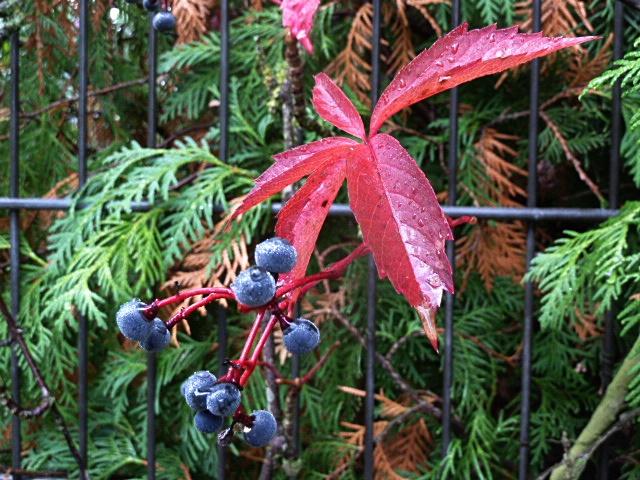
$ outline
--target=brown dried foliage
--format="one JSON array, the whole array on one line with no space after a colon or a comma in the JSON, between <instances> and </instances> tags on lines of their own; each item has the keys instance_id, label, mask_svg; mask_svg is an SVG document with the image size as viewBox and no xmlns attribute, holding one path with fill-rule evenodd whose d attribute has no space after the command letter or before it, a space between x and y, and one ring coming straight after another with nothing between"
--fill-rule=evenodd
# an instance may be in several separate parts
<instances>
[{"instance_id":1,"label":"brown dried foliage","mask_svg":"<svg viewBox=\"0 0 640 480\"><path fill-rule=\"evenodd\" d=\"M587 2L580 0L543 0L541 16L543 33L548 36L576 36L580 29L585 29L589 32L593 32L593 27L589 20L586 7ZM521 28L525 31L531 31L532 27L532 0L524 0L516 4L516 15L527 19L521 24Z\"/></svg>"},{"instance_id":2,"label":"brown dried foliage","mask_svg":"<svg viewBox=\"0 0 640 480\"><path fill-rule=\"evenodd\" d=\"M182 289L187 289L207 287L226 286L230 285L236 277L236 272L248 268L250 264L246 240L244 236L237 237L231 242L230 249L223 252L221 262L215 267L211 267L212 248L218 240L216 240L227 225L228 219L224 218L210 231L206 234L204 238L194 244L181 262L173 268L167 281L161 288L170 294L174 293L177 284ZM175 307L168 315L171 316L180 310L202 299L202 296L195 296L186 299ZM190 334L189 320L180 323L188 334ZM172 331L173 342L177 344L177 332L178 324ZM203 306L199 311L202 316L206 315L206 310ZM220 300L222 304L226 306L226 301Z\"/></svg>"},{"instance_id":3,"label":"brown dried foliage","mask_svg":"<svg viewBox=\"0 0 640 480\"><path fill-rule=\"evenodd\" d=\"M589 32L593 32L593 27L589 21L585 2L581 0L543 0L541 17L542 30L546 36L559 36L572 37ZM523 31L531 31L533 26L532 17L533 9L531 0L524 0L515 4L517 17L524 18L519 28ZM496 88L500 87L510 75L518 75L527 66L520 66L503 73L496 83ZM543 73L547 70L547 66L555 62L558 57L558 53L554 53L545 57L542 69ZM586 47L579 45L568 50L573 56L582 56L586 54Z\"/></svg>"},{"instance_id":4,"label":"brown dried foliage","mask_svg":"<svg viewBox=\"0 0 640 480\"><path fill-rule=\"evenodd\" d=\"M589 52L585 50L577 50L571 59L564 76L569 82L569 87L574 88L583 88L594 78L600 75L610 64L612 53L613 35L610 34L601 48L596 53L593 57L590 57Z\"/></svg>"},{"instance_id":5,"label":"brown dried foliage","mask_svg":"<svg viewBox=\"0 0 640 480\"><path fill-rule=\"evenodd\" d=\"M50 71L47 67L55 56L68 56L70 51L75 51L78 33L77 27L73 23L73 18L77 18L78 3L59 0L34 0L34 15L28 20L34 27L33 32L26 45L29 50L35 49L38 68L39 93L44 96L47 75ZM44 27L55 24L64 33L65 42L56 41L61 37L55 34L53 27ZM49 22L44 21L49 18Z\"/></svg>"},{"instance_id":6,"label":"brown dried foliage","mask_svg":"<svg viewBox=\"0 0 640 480\"><path fill-rule=\"evenodd\" d=\"M209 21L213 11L217 4L216 0L172 0L172 11L177 20L177 25L178 43L186 43L194 41L209 30Z\"/></svg>"},{"instance_id":7,"label":"brown dried foliage","mask_svg":"<svg viewBox=\"0 0 640 480\"><path fill-rule=\"evenodd\" d=\"M478 271L486 287L490 291L497 276L511 276L519 280L524 272L523 258L525 253L526 235L526 225L522 222L498 222L480 220L468 235L459 238L456 243L458 249L457 264L463 272L463 290L472 272ZM521 206L519 199L527 194L521 186L522 180L527 177L527 172L514 164L513 160L517 155L517 151L510 143L517 140L516 136L503 133L491 128L486 128L475 146L476 154L474 166L479 170L477 176L479 193L468 191L477 205L498 204L515 207Z\"/></svg>"},{"instance_id":8,"label":"brown dried foliage","mask_svg":"<svg viewBox=\"0 0 640 480\"><path fill-rule=\"evenodd\" d=\"M376 443L374 451L374 467L376 478L395 480L400 480L407 478L401 473L419 473L426 465L430 454L433 450L433 437L423 417L412 423L406 422L400 424L397 431L390 433L386 431L392 420L404 414L409 410L408 401L404 399L397 401L390 399L381 392L375 396L376 400L382 403L381 415L382 419L374 422L374 438L387 433L381 442ZM348 422L340 422L345 429L340 435L347 445L356 447L355 451L361 451L364 446L365 425ZM346 393L362 397L366 396L365 391L349 387L339 387ZM339 461L337 467L343 466L351 461L353 457L353 448L349 450Z\"/></svg>"},{"instance_id":9,"label":"brown dried foliage","mask_svg":"<svg viewBox=\"0 0 640 480\"><path fill-rule=\"evenodd\" d=\"M372 3L366 2L361 5L355 14L345 47L336 57L327 68L327 73L333 76L340 85L346 83L364 104L370 105L371 49L372 25ZM396 0L394 4L383 4L383 19L385 24L390 26L393 38L381 38L382 45L389 48L389 54L382 59L386 65L388 74L392 75L415 57L411 28L407 15L407 7L417 10L439 37L442 33L442 28L437 22L427 7L439 4L449 4L451 0Z\"/></svg>"}]
</instances>

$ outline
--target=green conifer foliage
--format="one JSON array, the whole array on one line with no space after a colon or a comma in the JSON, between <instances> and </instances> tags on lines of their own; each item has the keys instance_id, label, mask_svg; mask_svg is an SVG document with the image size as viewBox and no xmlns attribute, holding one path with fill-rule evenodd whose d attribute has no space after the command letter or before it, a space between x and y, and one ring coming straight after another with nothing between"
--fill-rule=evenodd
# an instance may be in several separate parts
<instances>
[{"instance_id":1,"label":"green conifer foliage","mask_svg":"<svg viewBox=\"0 0 640 480\"><path fill-rule=\"evenodd\" d=\"M245 264L255 244L273 230L270 205L250 211L226 230L219 207L228 211L253 185L252 179L271 164L271 155L283 151L287 67L280 9L266 2L232 1L229 163L218 160L218 123L220 40L215 9L208 12L207 33L193 34L191 43L160 38L158 148L146 149L147 14L130 2L99 0L92 2L90 58L90 180L76 193L77 84L75 2L22 1L22 45L21 194L28 197L71 195L74 203L69 213L22 212L20 320L25 337L73 434L77 436L77 314L86 315L90 324L89 461L91 479L145 478L146 430L146 355L117 334L114 315L119 304L133 297L152 299L172 289L173 280L203 282L221 278ZM554 34L595 34L603 37L578 51L561 53L541 63L540 202L542 206L604 207L604 203L577 173L579 167L606 198L610 141L610 89L621 78L625 124L621 199L627 202L620 214L599 226L556 222L538 225L540 253L529 276L540 286L534 346L531 433L531 470L536 476L563 458L563 435L571 444L587 426L602 397L599 374L604 311L617 310L617 366L638 337L640 318L639 204L640 174L640 61L636 12L628 9L625 36L628 54L610 68L613 2L566 2L569 14L558 24L546 19L542 28ZM513 479L517 470L523 311L524 224L483 221L460 229L455 317L453 411L465 434L456 434L447 458L441 457L441 424L424 405L439 405L442 388L442 358L433 352L411 307L385 282L379 282L376 433L383 435L374 457L379 478ZM298 478L362 478L361 451L365 350L360 342L366 326L366 264L355 262L343 280L312 291L301 307L323 327L320 353L302 358L301 373L308 372L335 342L340 342L311 380L300 389L302 448L299 459L277 454L274 479L298 472ZM461 88L459 186L460 205L525 205L529 74L524 67L505 76L484 78ZM217 370L217 319L210 311L177 329L173 345L158 356L158 479L216 478L218 456L215 441L197 432L180 395L180 383L197 369ZM314 73L331 70L364 112L370 54L367 44L370 14L363 2L323 2L313 32L315 55L304 57L304 88L309 99ZM397 59L408 58L437 39L435 27L449 31L450 6L445 2L384 0L384 82L397 70ZM448 98L441 95L415 106L410 116L396 116L388 127L428 173L437 193L447 190ZM77 467L51 414L24 422L24 467L33 470L65 470L77 478ZM463 17L473 25L525 23L529 12L526 1L463 0ZM310 268L314 271L343 256L359 239L355 224L346 217L327 220ZM9 49L3 39L0 58L0 196L8 196L9 146ZM613 445L613 471L624 479L640 478L640 437L634 424L621 431ZM264 451L230 448L231 478L258 478ZM0 296L9 301L8 212L0 210ZM242 395L247 411L266 407L268 400L264 376L255 374ZM252 320L231 308L229 351L238 352ZM10 413L0 407L0 467L10 466ZM628 386L624 411L640 407L640 384L637 365ZM23 360L25 403L37 403L39 391ZM291 377L291 365L277 340L274 363L286 378ZM9 384L9 349L0 348L0 388ZM293 387L282 385L278 394L285 413L290 411ZM316 140L325 124L301 132L305 142ZM131 202L150 201L152 209L135 212ZM188 11L194 0L172 0ZM0 320L0 340L9 336L6 324ZM597 454L585 466L592 473ZM544 0L547 9L561 2Z\"/></svg>"}]
</instances>

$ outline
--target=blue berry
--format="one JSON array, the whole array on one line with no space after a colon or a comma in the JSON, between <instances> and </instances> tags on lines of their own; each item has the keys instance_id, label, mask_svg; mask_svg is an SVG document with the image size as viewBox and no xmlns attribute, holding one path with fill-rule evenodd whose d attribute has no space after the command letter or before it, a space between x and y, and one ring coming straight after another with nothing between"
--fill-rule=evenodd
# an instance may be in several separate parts
<instances>
[{"instance_id":1,"label":"blue berry","mask_svg":"<svg viewBox=\"0 0 640 480\"><path fill-rule=\"evenodd\" d=\"M163 11L155 14L152 20L152 24L154 29L158 31L163 33L170 32L174 31L176 27L176 17L170 12Z\"/></svg>"},{"instance_id":2,"label":"blue berry","mask_svg":"<svg viewBox=\"0 0 640 480\"><path fill-rule=\"evenodd\" d=\"M191 375L184 383L184 396L187 404L193 409L198 410L205 410L206 408L207 396L216 384L217 380L213 374L207 371L198 371Z\"/></svg>"},{"instance_id":3,"label":"blue berry","mask_svg":"<svg viewBox=\"0 0 640 480\"><path fill-rule=\"evenodd\" d=\"M207 395L206 406L208 411L215 415L224 416L229 416L233 414L239 406L241 401L241 393L237 386L231 383L219 383L212 388L208 396Z\"/></svg>"},{"instance_id":4,"label":"blue berry","mask_svg":"<svg viewBox=\"0 0 640 480\"><path fill-rule=\"evenodd\" d=\"M219 416L214 415L207 411L198 411L194 418L194 423L197 429L203 433L211 434L217 432L221 427L223 423L223 418Z\"/></svg>"},{"instance_id":5,"label":"blue berry","mask_svg":"<svg viewBox=\"0 0 640 480\"><path fill-rule=\"evenodd\" d=\"M295 249L288 240L278 237L273 237L262 242L256 246L255 253L256 264L261 267L270 272L279 273L285 273L291 271L295 265L297 260L297 253Z\"/></svg>"},{"instance_id":6,"label":"blue berry","mask_svg":"<svg viewBox=\"0 0 640 480\"><path fill-rule=\"evenodd\" d=\"M149 11L155 11L159 9L160 5L160 0L143 0L143 8Z\"/></svg>"},{"instance_id":7,"label":"blue berry","mask_svg":"<svg viewBox=\"0 0 640 480\"><path fill-rule=\"evenodd\" d=\"M274 417L270 412L263 410L253 411L251 416L255 419L253 425L249 430L244 432L245 441L250 445L256 447L262 447L267 445L275 435L277 428L277 423Z\"/></svg>"},{"instance_id":8,"label":"blue berry","mask_svg":"<svg viewBox=\"0 0 640 480\"><path fill-rule=\"evenodd\" d=\"M298 318L291 323L284 331L284 344L288 351L295 354L305 354L316 348L320 341L320 332L317 326L309 320L302 318Z\"/></svg>"},{"instance_id":9,"label":"blue berry","mask_svg":"<svg viewBox=\"0 0 640 480\"><path fill-rule=\"evenodd\" d=\"M155 318L152 323L150 333L146 339L140 341L140 346L145 350L151 352L157 352L167 347L170 342L171 336L169 331L163 321L159 318Z\"/></svg>"},{"instance_id":10,"label":"blue berry","mask_svg":"<svg viewBox=\"0 0 640 480\"><path fill-rule=\"evenodd\" d=\"M264 269L256 266L253 266L248 269L241 272L237 277L231 288L239 302L249 307L258 307L266 304L273 299L276 291L276 286L275 281L271 274Z\"/></svg>"},{"instance_id":11,"label":"blue berry","mask_svg":"<svg viewBox=\"0 0 640 480\"><path fill-rule=\"evenodd\" d=\"M117 325L124 336L132 340L139 341L145 340L151 332L152 324L150 320L146 318L142 311L147 305L138 300L132 300L120 306L116 316Z\"/></svg>"}]
</instances>

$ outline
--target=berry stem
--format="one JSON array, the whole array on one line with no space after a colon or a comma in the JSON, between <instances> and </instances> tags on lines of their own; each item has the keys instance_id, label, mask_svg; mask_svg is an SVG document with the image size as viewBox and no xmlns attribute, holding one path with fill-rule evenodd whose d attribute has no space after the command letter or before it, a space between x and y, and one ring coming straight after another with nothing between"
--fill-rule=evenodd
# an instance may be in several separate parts
<instances>
[{"instance_id":1,"label":"berry stem","mask_svg":"<svg viewBox=\"0 0 640 480\"><path fill-rule=\"evenodd\" d=\"M224 293L212 293L197 302L184 309L183 309L172 317L166 323L166 327L170 329L190 315L192 313L202 307L216 300L224 298L230 298Z\"/></svg>"},{"instance_id":2,"label":"berry stem","mask_svg":"<svg viewBox=\"0 0 640 480\"><path fill-rule=\"evenodd\" d=\"M199 295L203 295L220 294L218 298L235 299L233 292L230 289L222 287L217 287L213 288L202 288L187 290L161 300L155 299L152 303L142 310L145 317L149 320L153 320L157 315L159 310L164 307L172 304L181 302L188 298Z\"/></svg>"},{"instance_id":3,"label":"berry stem","mask_svg":"<svg viewBox=\"0 0 640 480\"><path fill-rule=\"evenodd\" d=\"M276 315L272 315L268 322L252 355L246 370L241 376L239 384L242 388L246 384L259 362L259 359L273 329L278 322L278 318Z\"/></svg>"},{"instance_id":4,"label":"berry stem","mask_svg":"<svg viewBox=\"0 0 640 480\"><path fill-rule=\"evenodd\" d=\"M267 311L263 310L259 311L253 324L249 335L246 340L241 354L239 358L240 362L247 360L252 347L261 325L263 319Z\"/></svg>"},{"instance_id":5,"label":"berry stem","mask_svg":"<svg viewBox=\"0 0 640 480\"><path fill-rule=\"evenodd\" d=\"M321 281L331 279L335 279L343 276L349 265L358 258L367 254L370 251L364 243L360 245L346 257L333 264L325 270L315 274L295 280L289 284L284 285L277 290L276 297L280 297L298 288L303 287L301 291L301 295L305 293Z\"/></svg>"}]
</instances>

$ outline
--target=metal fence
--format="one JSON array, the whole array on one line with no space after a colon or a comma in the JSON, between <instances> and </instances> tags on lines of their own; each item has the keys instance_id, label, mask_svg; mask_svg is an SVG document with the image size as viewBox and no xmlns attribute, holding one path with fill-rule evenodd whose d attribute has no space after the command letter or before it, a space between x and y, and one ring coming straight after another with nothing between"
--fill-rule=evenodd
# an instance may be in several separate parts
<instances>
[{"instance_id":1,"label":"metal fence","mask_svg":"<svg viewBox=\"0 0 640 480\"><path fill-rule=\"evenodd\" d=\"M608 209L556 208L537 208L537 169L540 60L531 63L528 186L527 206L523 208L456 206L456 178L458 155L458 89L452 90L450 101L450 135L448 165L448 203L443 210L452 217L470 215L478 218L500 220L519 220L528 222L526 265L528 269L535 252L536 223L545 220L600 221L615 215L619 206L620 147L622 130L621 91L619 81L613 90L611 147ZM10 131L10 197L0 197L0 208L10 209L10 232L11 304L12 314L19 319L20 281L20 233L19 219L21 210L67 210L71 204L70 199L21 198L19 188L20 161L19 142L20 95L19 88L19 33L13 32L10 41L11 68ZM534 324L534 289L532 283L524 283L525 313L523 321L523 341L521 386L522 392L520 434L519 479L524 480L529 476L532 341ZM366 349L366 378L364 479L374 479L373 452L374 448L373 423L374 419L376 299L376 270L373 261L369 258ZM87 178L87 127L89 19L89 0L79 0L79 39L78 173L81 187ZM81 478L85 478L88 461L88 327L86 318L80 318L78 339L79 395L78 427L81 462ZM220 134L219 157L224 161L228 160L229 110L229 0L222 0L220 4L221 66L220 87ZM442 452L446 454L451 438L453 361L454 297L447 294L445 308L443 406L442 415L443 437ZM148 147L156 147L157 113L156 81L157 73L157 36L149 17ZM147 366L148 479L155 480L155 413L156 369L155 354L149 352ZM373 0L372 77L372 101L377 99L380 83L380 43L381 1ZM612 374L615 315L611 312L606 316L602 364L602 377L607 384ZM615 0L614 60L623 56L624 5L620 0ZM12 440L12 467L21 468L21 421L17 416L13 418ZM227 326L225 311L220 309L218 313L220 369L226 356ZM12 390L15 399L19 400L21 376L15 344L11 356ZM533 0L533 31L541 30L541 0ZM452 25L458 25L461 20L461 0L452 0ZM348 205L333 205L329 214L333 216L349 216L351 212ZM606 450L601 456L599 479L609 479ZM225 479L226 452L221 447L218 479ZM454 267L454 242L448 242L447 253ZM150 207L146 202L133 205L134 210L143 211ZM298 413L295 430L296 443L299 438ZM282 204L273 204L274 211L278 211ZM294 358L294 375L299 367Z\"/></svg>"}]
</instances>

